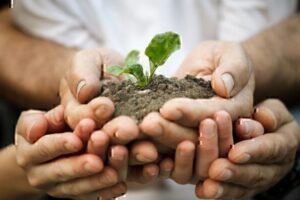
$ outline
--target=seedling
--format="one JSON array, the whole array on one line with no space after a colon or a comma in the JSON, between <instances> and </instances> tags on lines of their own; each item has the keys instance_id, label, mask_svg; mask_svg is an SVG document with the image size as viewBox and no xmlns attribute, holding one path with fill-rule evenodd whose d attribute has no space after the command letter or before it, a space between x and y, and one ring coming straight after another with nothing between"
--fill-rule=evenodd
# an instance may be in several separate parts
<instances>
[{"instance_id":1,"label":"seedling","mask_svg":"<svg viewBox=\"0 0 300 200\"><path fill-rule=\"evenodd\" d=\"M123 66L114 65L108 68L108 73L118 76L124 74L128 74L131 76L135 77L136 81L136 85L142 88L146 87L150 83L154 77L156 69L160 66L164 64L171 54L175 51L179 49L181 44L179 35L175 33L171 32L168 32L156 35L151 41L145 50L145 55L149 58L150 73L142 68L144 67L139 63L139 58L140 52L136 50L133 50L129 52L125 59L125 65Z\"/></svg>"}]
</instances>

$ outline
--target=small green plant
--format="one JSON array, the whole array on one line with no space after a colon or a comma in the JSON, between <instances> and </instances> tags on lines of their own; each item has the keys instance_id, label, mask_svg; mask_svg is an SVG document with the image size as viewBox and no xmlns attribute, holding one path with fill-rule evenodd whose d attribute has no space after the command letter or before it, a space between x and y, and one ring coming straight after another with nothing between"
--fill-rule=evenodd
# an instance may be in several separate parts
<instances>
[{"instance_id":1,"label":"small green plant","mask_svg":"<svg viewBox=\"0 0 300 200\"><path fill-rule=\"evenodd\" d=\"M108 73L118 76L124 74L128 74L135 77L136 81L136 85L143 88L149 84L152 80L155 74L156 69L160 66L164 64L170 55L175 51L179 49L181 44L179 35L175 33L171 32L168 32L156 35L151 41L147 47L145 51L145 55L149 58L150 72L144 70L142 65L138 63L140 54L138 50L133 50L129 52L125 59L125 66L122 67L117 65L114 65L108 68Z\"/></svg>"}]
</instances>

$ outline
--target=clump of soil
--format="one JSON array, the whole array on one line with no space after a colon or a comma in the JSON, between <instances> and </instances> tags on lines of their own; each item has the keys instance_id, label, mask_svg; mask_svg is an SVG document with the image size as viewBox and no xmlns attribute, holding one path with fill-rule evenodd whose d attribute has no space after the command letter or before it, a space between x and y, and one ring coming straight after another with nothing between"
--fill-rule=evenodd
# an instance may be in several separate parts
<instances>
[{"instance_id":1,"label":"clump of soil","mask_svg":"<svg viewBox=\"0 0 300 200\"><path fill-rule=\"evenodd\" d=\"M109 97L113 101L115 105L115 110L114 117L124 115L132 117L140 121L149 113L155 111L159 111L163 104L169 100L174 98L181 97L185 97L194 99L203 98L209 98L215 95L211 87L211 84L203 79L188 75L183 79L171 78L167 78L161 75L156 76L146 88L140 88L136 86L129 80L121 82L109 82L103 86L102 94L101 92L100 96Z\"/></svg>"}]
</instances>

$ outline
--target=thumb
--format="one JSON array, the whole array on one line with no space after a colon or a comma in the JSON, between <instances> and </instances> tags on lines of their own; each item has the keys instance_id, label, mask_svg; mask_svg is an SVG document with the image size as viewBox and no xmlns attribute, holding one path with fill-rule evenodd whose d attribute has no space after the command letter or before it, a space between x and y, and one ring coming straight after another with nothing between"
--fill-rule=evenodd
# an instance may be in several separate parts
<instances>
[{"instance_id":1,"label":"thumb","mask_svg":"<svg viewBox=\"0 0 300 200\"><path fill-rule=\"evenodd\" d=\"M219 60L218 65L212 75L212 86L214 90L219 96L226 97L230 97L234 96L239 92L250 82L254 82L254 76L252 70L251 64L244 51L241 46L235 44L231 44L229 50L224 50ZM235 45L233 48L231 45ZM252 87L254 88L254 83Z\"/></svg>"},{"instance_id":2,"label":"thumb","mask_svg":"<svg viewBox=\"0 0 300 200\"><path fill-rule=\"evenodd\" d=\"M44 115L44 112L40 111L33 110L29 110L29 111L22 112L22 113L17 123L16 128L15 135L15 139L19 136L25 137L28 142L33 143L39 139L41 137L46 134L48 128L48 124L46 119Z\"/></svg>"},{"instance_id":3,"label":"thumb","mask_svg":"<svg viewBox=\"0 0 300 200\"><path fill-rule=\"evenodd\" d=\"M74 56L70 70L66 73L66 80L71 91L73 95L80 103L84 103L89 101L98 94L100 93L101 88L101 84L100 80L104 78L104 74L103 71L105 71L106 67L110 66L114 64L121 64L123 59L121 55L114 51L109 49L93 49L91 50L84 50L79 52Z\"/></svg>"}]
</instances>

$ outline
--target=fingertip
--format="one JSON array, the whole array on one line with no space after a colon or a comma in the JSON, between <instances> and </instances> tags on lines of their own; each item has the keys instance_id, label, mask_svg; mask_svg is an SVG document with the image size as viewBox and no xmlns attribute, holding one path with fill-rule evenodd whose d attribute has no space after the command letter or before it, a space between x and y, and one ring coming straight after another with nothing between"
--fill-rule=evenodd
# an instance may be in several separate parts
<instances>
[{"instance_id":1,"label":"fingertip","mask_svg":"<svg viewBox=\"0 0 300 200\"><path fill-rule=\"evenodd\" d=\"M100 127L106 122L109 120L109 119L113 114L115 110L114 103L109 98L105 97L98 97L94 99L87 105L90 105L92 108L96 122L97 122L97 126Z\"/></svg>"},{"instance_id":2,"label":"fingertip","mask_svg":"<svg viewBox=\"0 0 300 200\"><path fill-rule=\"evenodd\" d=\"M159 111L162 116L166 119L168 120L175 121L181 119L183 115L182 111L180 109L180 103L175 99L171 100L170 100L163 105L160 109Z\"/></svg>"},{"instance_id":3,"label":"fingertip","mask_svg":"<svg viewBox=\"0 0 300 200\"><path fill-rule=\"evenodd\" d=\"M81 138L82 141L88 141L89 138L93 131L95 130L96 126L95 122L92 119L87 118L80 120L80 121L76 127L74 131L74 134Z\"/></svg>"},{"instance_id":4,"label":"fingertip","mask_svg":"<svg viewBox=\"0 0 300 200\"><path fill-rule=\"evenodd\" d=\"M158 137L162 135L163 133L163 129L160 123L161 121L161 115L160 117L159 113L153 112L151 113L150 113L146 116L145 116L143 120L140 124L139 126L140 128L143 132L151 137Z\"/></svg>"},{"instance_id":5,"label":"fingertip","mask_svg":"<svg viewBox=\"0 0 300 200\"><path fill-rule=\"evenodd\" d=\"M208 179L204 181L203 186L203 192L205 197L208 198L217 198L221 197L224 191L224 190L220 183L210 179Z\"/></svg>"},{"instance_id":6,"label":"fingertip","mask_svg":"<svg viewBox=\"0 0 300 200\"><path fill-rule=\"evenodd\" d=\"M234 80L231 74L229 73L227 73L221 74L217 68L213 74L212 77L211 84L213 89L216 93L218 95L222 97L229 98L233 89L234 85Z\"/></svg>"},{"instance_id":7,"label":"fingertip","mask_svg":"<svg viewBox=\"0 0 300 200\"><path fill-rule=\"evenodd\" d=\"M276 118L274 113L269 109L265 107L256 107L253 116L255 120L259 121L267 131L273 131L277 129L277 125L278 123L277 118Z\"/></svg>"},{"instance_id":8,"label":"fingertip","mask_svg":"<svg viewBox=\"0 0 300 200\"><path fill-rule=\"evenodd\" d=\"M87 154L85 157L85 161L84 168L88 171L92 173L97 173L101 172L104 168L104 164L102 160L102 159L95 155L91 154Z\"/></svg>"},{"instance_id":9,"label":"fingertip","mask_svg":"<svg viewBox=\"0 0 300 200\"><path fill-rule=\"evenodd\" d=\"M151 142L147 141L138 141L132 145L131 151L137 161L137 162L142 163L144 164L153 162L157 160L158 158L158 152L155 145Z\"/></svg>"},{"instance_id":10,"label":"fingertip","mask_svg":"<svg viewBox=\"0 0 300 200\"><path fill-rule=\"evenodd\" d=\"M29 142L32 143L36 142L38 139L47 133L48 125L47 121L45 117L40 117L31 121L30 125L29 125L27 130L26 133L26 137Z\"/></svg>"},{"instance_id":11,"label":"fingertip","mask_svg":"<svg viewBox=\"0 0 300 200\"><path fill-rule=\"evenodd\" d=\"M48 122L48 133L52 133L62 131L64 128L66 124L65 120L64 119L64 109L62 105L59 105L45 114L45 116Z\"/></svg>"},{"instance_id":12,"label":"fingertip","mask_svg":"<svg viewBox=\"0 0 300 200\"><path fill-rule=\"evenodd\" d=\"M89 102L93 98L100 94L101 90L101 84L100 80L95 77L91 77L88 79L83 79L78 81L76 88L75 93L73 94L80 103L85 103Z\"/></svg>"}]
</instances>

